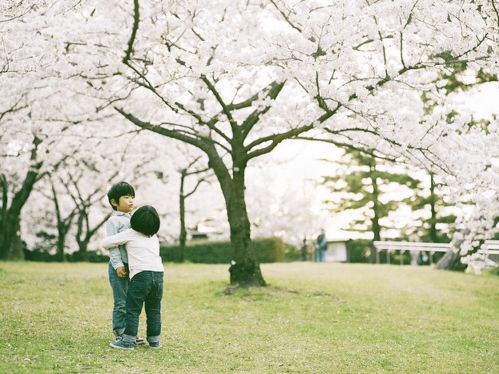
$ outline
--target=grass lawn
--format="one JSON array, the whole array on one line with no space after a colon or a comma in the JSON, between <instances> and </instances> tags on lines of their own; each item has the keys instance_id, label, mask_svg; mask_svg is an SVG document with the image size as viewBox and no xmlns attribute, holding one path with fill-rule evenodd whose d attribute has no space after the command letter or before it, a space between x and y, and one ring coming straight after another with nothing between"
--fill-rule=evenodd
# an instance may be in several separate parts
<instances>
[{"instance_id":1,"label":"grass lawn","mask_svg":"<svg viewBox=\"0 0 499 374\"><path fill-rule=\"evenodd\" d=\"M180 265L166 264L165 289L162 312L163 326L163 349L155 351L143 346L129 352L110 349L112 299L107 277L107 264L53 264L0 262L0 373L20 372L93 373L99 372L154 373L220 373L237 372L262 373L499 373L499 277L471 275L438 271L423 267L373 265L294 263L262 265L263 274L270 286L262 289L238 290L229 296L224 294L228 279L227 266L186 264ZM140 336L145 336L145 319L141 318Z\"/></svg>"}]
</instances>

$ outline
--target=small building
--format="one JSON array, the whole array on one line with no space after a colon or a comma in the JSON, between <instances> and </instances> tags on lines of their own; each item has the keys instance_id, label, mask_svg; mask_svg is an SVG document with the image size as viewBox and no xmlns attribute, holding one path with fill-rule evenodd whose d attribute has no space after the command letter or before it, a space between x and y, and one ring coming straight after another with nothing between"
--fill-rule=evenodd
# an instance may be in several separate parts
<instances>
[{"instance_id":1,"label":"small building","mask_svg":"<svg viewBox=\"0 0 499 374\"><path fill-rule=\"evenodd\" d=\"M347 262L346 240L329 240L328 243L328 249L326 255L326 262Z\"/></svg>"}]
</instances>

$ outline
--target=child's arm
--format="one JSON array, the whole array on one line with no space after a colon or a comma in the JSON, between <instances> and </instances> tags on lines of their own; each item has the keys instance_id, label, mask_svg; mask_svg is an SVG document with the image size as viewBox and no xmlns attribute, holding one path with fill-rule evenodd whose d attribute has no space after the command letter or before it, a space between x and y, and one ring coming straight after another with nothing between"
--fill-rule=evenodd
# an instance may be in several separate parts
<instances>
[{"instance_id":1,"label":"child's arm","mask_svg":"<svg viewBox=\"0 0 499 374\"><path fill-rule=\"evenodd\" d=\"M101 240L101 247L105 249L108 249L113 248L119 245L124 244L131 240L131 236L130 234L134 231L131 229L129 229L122 232L107 237Z\"/></svg>"},{"instance_id":2,"label":"child's arm","mask_svg":"<svg viewBox=\"0 0 499 374\"><path fill-rule=\"evenodd\" d=\"M125 268L124 265L119 248L117 246L110 249L109 254L112 267L116 270L121 269L124 271ZM109 238L109 236L117 234L119 229L119 223L111 217L106 224L106 234Z\"/></svg>"}]
</instances>

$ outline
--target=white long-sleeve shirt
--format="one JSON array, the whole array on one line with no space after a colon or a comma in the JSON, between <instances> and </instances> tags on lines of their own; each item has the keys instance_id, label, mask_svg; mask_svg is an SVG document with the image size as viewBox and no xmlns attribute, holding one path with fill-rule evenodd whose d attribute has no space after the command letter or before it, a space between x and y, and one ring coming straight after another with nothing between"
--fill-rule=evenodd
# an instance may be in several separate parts
<instances>
[{"instance_id":1,"label":"white long-sleeve shirt","mask_svg":"<svg viewBox=\"0 0 499 374\"><path fill-rule=\"evenodd\" d=\"M126 248L128 255L128 261L130 273L130 280L135 275L143 271L150 271L163 272L164 268L162 262L159 252L160 247L158 237L155 235L149 237L132 229L128 229L115 235L108 236L101 241L101 247L108 249L122 244L126 244Z\"/></svg>"}]
</instances>

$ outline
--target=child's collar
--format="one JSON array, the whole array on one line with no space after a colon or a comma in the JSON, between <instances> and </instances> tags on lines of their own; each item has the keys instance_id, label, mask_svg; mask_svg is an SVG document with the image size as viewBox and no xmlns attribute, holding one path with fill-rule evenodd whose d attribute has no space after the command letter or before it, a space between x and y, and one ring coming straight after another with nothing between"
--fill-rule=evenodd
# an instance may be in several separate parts
<instances>
[{"instance_id":1,"label":"child's collar","mask_svg":"<svg viewBox=\"0 0 499 374\"><path fill-rule=\"evenodd\" d=\"M114 211L114 215L121 216L128 216L131 214L127 213L118 211Z\"/></svg>"}]
</instances>

